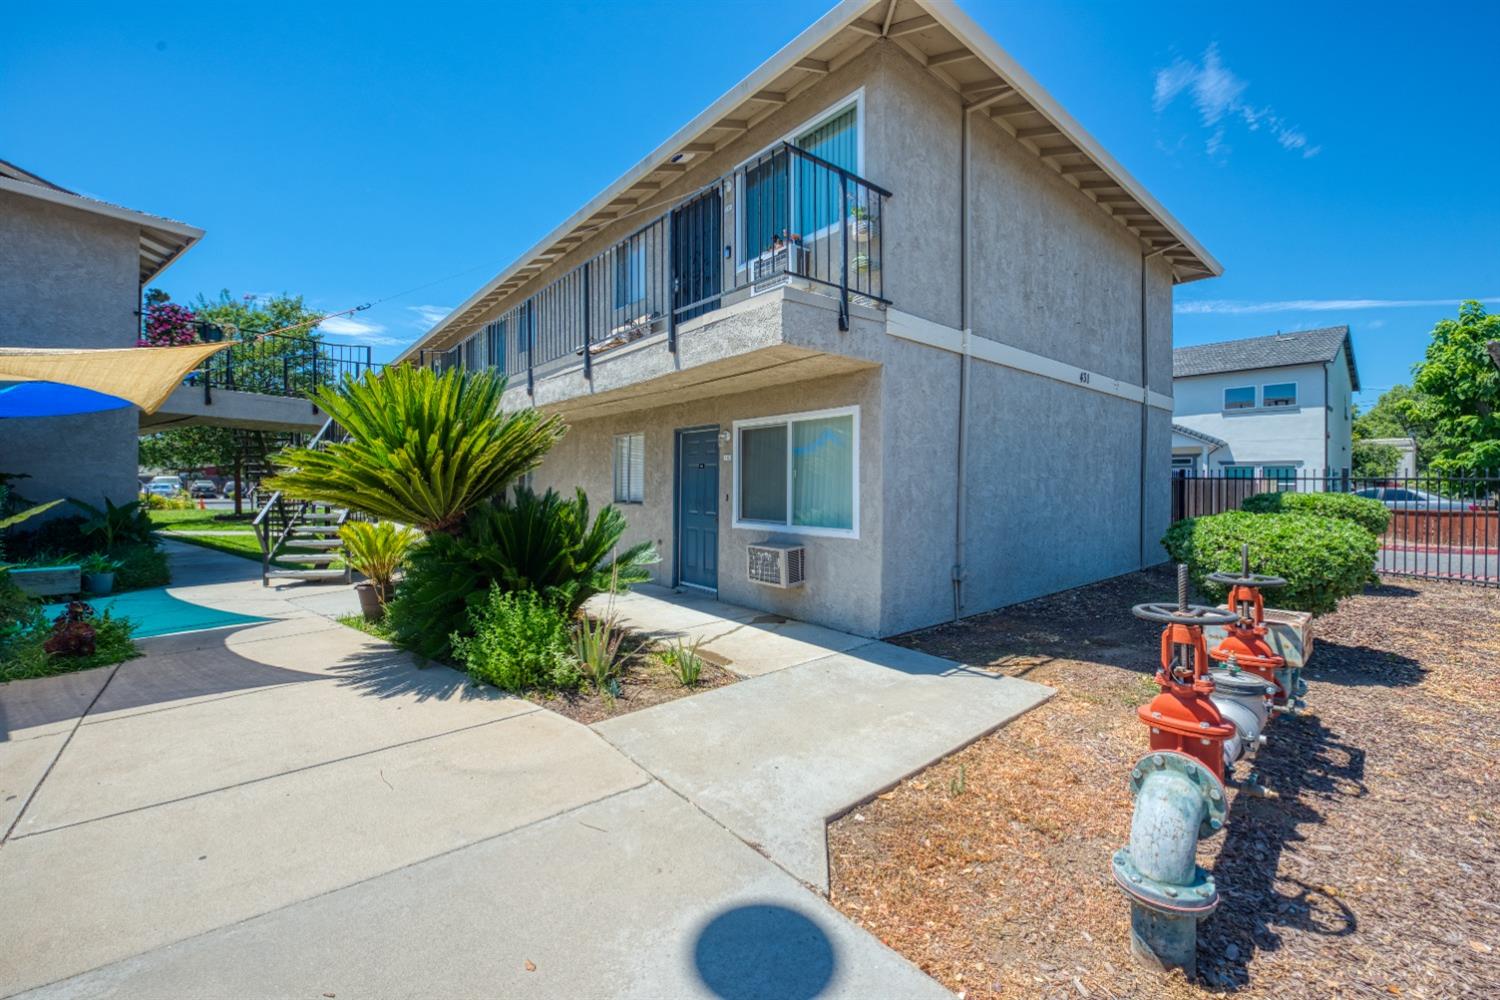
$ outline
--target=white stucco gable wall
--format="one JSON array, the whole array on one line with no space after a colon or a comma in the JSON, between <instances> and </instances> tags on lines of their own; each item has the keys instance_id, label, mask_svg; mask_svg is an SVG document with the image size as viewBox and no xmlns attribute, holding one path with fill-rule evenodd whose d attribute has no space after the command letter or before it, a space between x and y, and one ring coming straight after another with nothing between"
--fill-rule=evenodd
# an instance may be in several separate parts
<instances>
[{"instance_id":1,"label":"white stucco gable wall","mask_svg":"<svg viewBox=\"0 0 1500 1000\"><path fill-rule=\"evenodd\" d=\"M1292 465L1302 469L1323 469L1329 464L1325 452L1327 404L1333 393L1325 394L1324 365L1314 364L1176 378L1173 386L1175 423L1228 442L1229 447L1212 454L1209 467L1216 469L1226 464L1266 466ZM1296 382L1298 403L1294 406L1267 408L1262 405L1265 385ZM1248 409L1225 410L1224 401L1225 389L1254 386L1257 405ZM1347 370L1341 356L1335 361L1348 385Z\"/></svg>"}]
</instances>

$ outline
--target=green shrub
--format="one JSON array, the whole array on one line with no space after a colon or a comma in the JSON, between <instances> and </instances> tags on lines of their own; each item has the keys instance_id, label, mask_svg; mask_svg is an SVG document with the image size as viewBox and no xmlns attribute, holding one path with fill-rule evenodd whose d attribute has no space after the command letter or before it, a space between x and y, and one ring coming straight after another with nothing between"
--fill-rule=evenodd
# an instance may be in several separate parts
<instances>
[{"instance_id":1,"label":"green shrub","mask_svg":"<svg viewBox=\"0 0 1500 1000\"><path fill-rule=\"evenodd\" d=\"M514 593L493 586L483 601L469 613L469 636L455 633L451 639L456 656L471 676L507 691L576 689L581 678L570 654L569 622L560 610L533 592Z\"/></svg>"},{"instance_id":2,"label":"green shrub","mask_svg":"<svg viewBox=\"0 0 1500 1000\"><path fill-rule=\"evenodd\" d=\"M1242 510L1254 513L1298 513L1330 518L1341 518L1357 524L1378 536L1384 534L1390 519L1390 512L1380 501L1345 493L1327 492L1266 492L1247 497L1241 504Z\"/></svg>"},{"instance_id":3,"label":"green shrub","mask_svg":"<svg viewBox=\"0 0 1500 1000\"><path fill-rule=\"evenodd\" d=\"M146 508L137 500L121 505L116 505L106 496L103 509L76 499L69 501L86 512L87 517L79 528L89 551L108 551L119 545L131 543L152 544L154 527Z\"/></svg>"},{"instance_id":4,"label":"green shrub","mask_svg":"<svg viewBox=\"0 0 1500 1000\"><path fill-rule=\"evenodd\" d=\"M114 588L116 592L164 586L171 581L167 555L152 544L142 543L133 543L118 546L109 552L110 557L121 564L116 572Z\"/></svg>"},{"instance_id":5,"label":"green shrub","mask_svg":"<svg viewBox=\"0 0 1500 1000\"><path fill-rule=\"evenodd\" d=\"M31 602L0 573L0 682L42 677L115 664L140 655L131 638L133 624L129 619L112 617L108 612L97 616L90 614L86 620L93 631L94 651L88 655L72 656L49 653L45 646L54 633L54 623L47 620L37 603Z\"/></svg>"},{"instance_id":6,"label":"green shrub","mask_svg":"<svg viewBox=\"0 0 1500 1000\"><path fill-rule=\"evenodd\" d=\"M1215 599L1222 599L1226 589L1208 583L1205 577L1214 572L1239 570L1241 544L1249 544L1252 569L1287 579L1287 585L1270 593L1270 601L1278 607L1321 614L1334 610L1341 598L1360 592L1367 583L1375 582L1374 565L1379 546L1378 538L1349 520L1294 513L1264 514L1235 511L1184 520L1172 525L1161 543L1174 561L1188 564L1195 585Z\"/></svg>"},{"instance_id":7,"label":"green shrub","mask_svg":"<svg viewBox=\"0 0 1500 1000\"><path fill-rule=\"evenodd\" d=\"M603 591L619 590L649 578L646 566L658 559L650 542L613 554L626 525L622 513L608 505L590 522L587 497L581 489L568 501L549 490L542 497L526 489L517 489L512 501L495 500L471 509L460 535L433 534L409 555L406 572L386 613L397 642L436 660L447 654L452 633L465 633L468 613L493 585L507 591L537 592L570 617L590 596Z\"/></svg>"}]
</instances>

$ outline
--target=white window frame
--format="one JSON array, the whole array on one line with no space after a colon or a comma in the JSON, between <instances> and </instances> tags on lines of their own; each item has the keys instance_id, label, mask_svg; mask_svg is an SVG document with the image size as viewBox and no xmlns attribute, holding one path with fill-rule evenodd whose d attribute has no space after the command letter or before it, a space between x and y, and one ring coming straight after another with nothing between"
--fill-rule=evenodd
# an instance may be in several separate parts
<instances>
[{"instance_id":1,"label":"white window frame","mask_svg":"<svg viewBox=\"0 0 1500 1000\"><path fill-rule=\"evenodd\" d=\"M619 504L642 505L645 501L645 481L646 471L645 442L646 436L644 431L630 431L614 435L612 439L612 491L614 495L614 503ZM618 494L619 474L619 442L623 439L632 439L639 438L641 457L640 463L641 475L639 500L628 497L623 498ZM625 491L630 492L628 457L627 460Z\"/></svg>"},{"instance_id":2,"label":"white window frame","mask_svg":"<svg viewBox=\"0 0 1500 1000\"><path fill-rule=\"evenodd\" d=\"M1259 389L1254 385L1237 385L1235 386L1225 386L1222 391L1221 398L1221 409L1226 412L1233 412L1258 409ZM1227 396L1230 391L1248 389L1252 392L1252 399L1249 406L1239 406L1233 407L1229 406Z\"/></svg>"},{"instance_id":3,"label":"white window frame","mask_svg":"<svg viewBox=\"0 0 1500 1000\"><path fill-rule=\"evenodd\" d=\"M742 169L781 142L795 144L796 137L814 129L848 110L852 105L856 110L856 164L854 174L864 177L865 149L865 87L861 87L828 106L822 111L741 161L732 173L731 177L743 177ZM736 181L735 190L736 217L734 222L735 228L737 283L749 270L752 259L745 257L747 241L745 230L745 213L740 210L746 199L742 184ZM795 171L790 171L788 183L788 205L796 205ZM810 234L801 234L805 243L811 239L828 235L836 223Z\"/></svg>"},{"instance_id":4,"label":"white window frame","mask_svg":"<svg viewBox=\"0 0 1500 1000\"><path fill-rule=\"evenodd\" d=\"M783 534L858 539L860 526L860 407L854 406L746 419L734 421L731 426L731 439L733 474L733 529L770 531ZM792 523L794 486L793 467L794 460L791 425L799 421L852 416L852 480L851 529L799 526ZM787 473L786 522L744 520L741 516L741 471L743 464L741 450L741 429L785 425L787 429Z\"/></svg>"},{"instance_id":5,"label":"white window frame","mask_svg":"<svg viewBox=\"0 0 1500 1000\"><path fill-rule=\"evenodd\" d=\"M1275 410L1294 410L1300 408L1300 383L1296 380L1287 380L1282 382L1272 383L1265 383L1260 386L1260 408ZM1268 386L1291 385L1293 389L1293 401L1289 404L1279 404L1273 405L1266 402L1266 395L1265 391Z\"/></svg>"}]
</instances>

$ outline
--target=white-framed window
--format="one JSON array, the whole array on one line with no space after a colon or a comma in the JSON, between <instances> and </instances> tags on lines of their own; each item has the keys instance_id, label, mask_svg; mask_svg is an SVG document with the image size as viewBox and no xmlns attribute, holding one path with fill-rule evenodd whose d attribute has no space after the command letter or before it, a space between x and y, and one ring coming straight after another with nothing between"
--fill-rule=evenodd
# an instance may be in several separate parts
<instances>
[{"instance_id":1,"label":"white-framed window","mask_svg":"<svg viewBox=\"0 0 1500 1000\"><path fill-rule=\"evenodd\" d=\"M644 503L644 479L645 467L644 446L645 436L643 432L634 432L615 436L613 465L614 499L616 503Z\"/></svg>"},{"instance_id":2,"label":"white-framed window","mask_svg":"<svg viewBox=\"0 0 1500 1000\"><path fill-rule=\"evenodd\" d=\"M778 159L755 162L771 150L775 143L738 165L744 168L737 197L743 206L737 221L740 251L736 266L741 268L770 249L783 235L795 234L804 245L830 232L837 222L841 207L839 183L831 172L801 159L792 168ZM864 151L864 92L862 87L781 137L780 142L787 142L856 175L862 175Z\"/></svg>"},{"instance_id":3,"label":"white-framed window","mask_svg":"<svg viewBox=\"0 0 1500 1000\"><path fill-rule=\"evenodd\" d=\"M1281 465L1263 465L1261 472L1262 478L1274 482L1278 491L1294 491L1297 487L1297 470L1295 465L1285 464Z\"/></svg>"},{"instance_id":4,"label":"white-framed window","mask_svg":"<svg viewBox=\"0 0 1500 1000\"><path fill-rule=\"evenodd\" d=\"M1243 387L1233 387L1224 389L1223 409L1228 410L1255 408L1256 403L1256 389L1253 385Z\"/></svg>"},{"instance_id":5,"label":"white-framed window","mask_svg":"<svg viewBox=\"0 0 1500 1000\"><path fill-rule=\"evenodd\" d=\"M859 407L850 407L737 421L733 423L734 513L735 528L770 528L797 534L858 538Z\"/></svg>"},{"instance_id":6,"label":"white-framed window","mask_svg":"<svg viewBox=\"0 0 1500 1000\"><path fill-rule=\"evenodd\" d=\"M1265 384L1261 389L1262 406L1267 408L1276 407L1297 407L1297 400L1298 386L1296 382Z\"/></svg>"}]
</instances>

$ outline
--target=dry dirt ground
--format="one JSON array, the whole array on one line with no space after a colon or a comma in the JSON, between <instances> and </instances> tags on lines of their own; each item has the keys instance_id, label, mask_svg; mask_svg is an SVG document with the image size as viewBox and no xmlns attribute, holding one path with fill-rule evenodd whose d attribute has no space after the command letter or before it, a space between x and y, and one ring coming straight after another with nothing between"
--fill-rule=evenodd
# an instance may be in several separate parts
<instances>
[{"instance_id":1,"label":"dry dirt ground","mask_svg":"<svg viewBox=\"0 0 1500 1000\"><path fill-rule=\"evenodd\" d=\"M1201 846L1200 862L1214 873L1224 902L1199 928L1197 982L1138 972L1129 956L1127 904L1110 876L1109 855L1126 842L1132 806L1125 779L1147 740L1134 708L1153 697L1159 631L1128 612L1134 602L1171 599L1174 585L1166 570L1134 574L895 640L919 649L1057 687L1055 699L840 819L829 827L833 903L950 988L968 997L1500 997L1500 651L1500 591L1393 579L1316 620L1307 715L1277 718L1255 765L1274 798L1235 794L1227 828Z\"/></svg>"},{"instance_id":2,"label":"dry dirt ground","mask_svg":"<svg viewBox=\"0 0 1500 1000\"><path fill-rule=\"evenodd\" d=\"M618 695L605 698L587 684L578 690L559 694L533 692L522 695L529 700L586 725L732 683L739 679L736 675L714 662L714 656L706 651L698 653L704 664L697 682L693 687L685 687L657 654L665 646L627 629L621 643L621 661Z\"/></svg>"}]
</instances>

